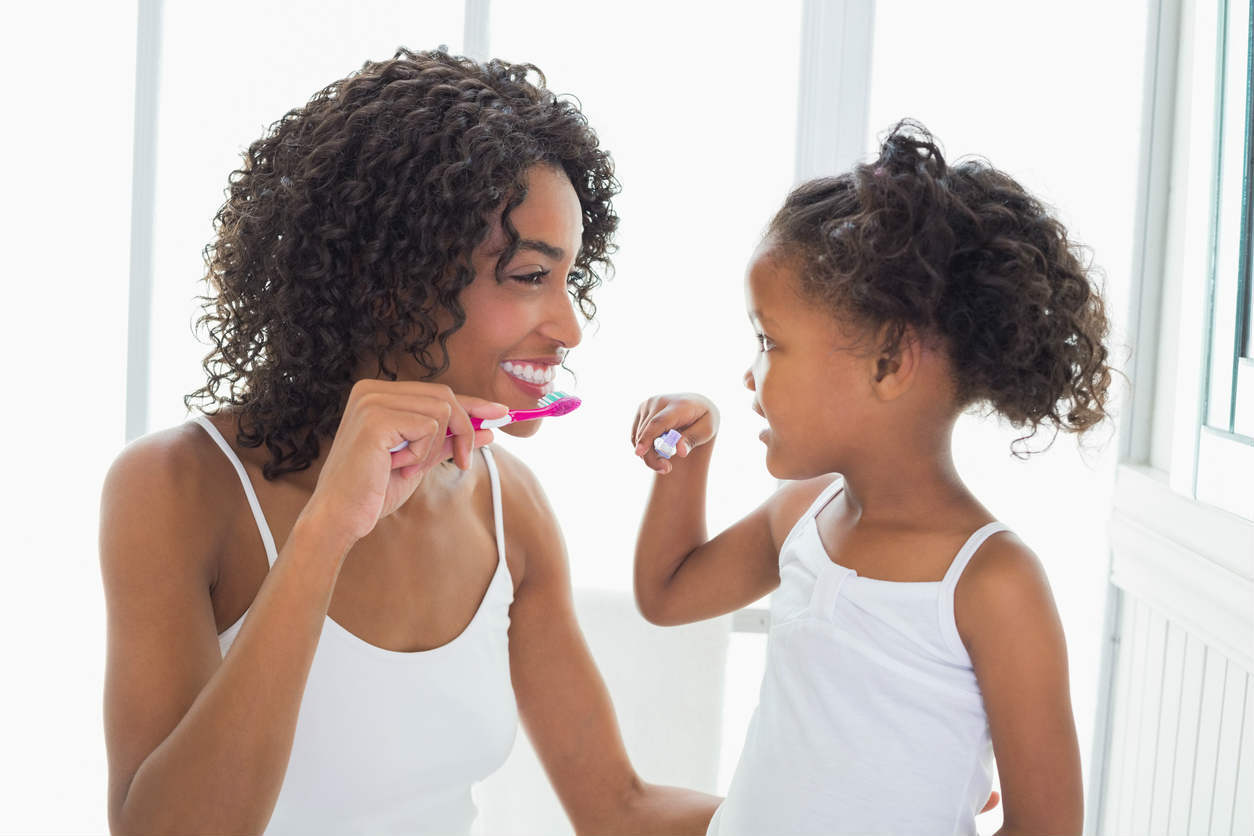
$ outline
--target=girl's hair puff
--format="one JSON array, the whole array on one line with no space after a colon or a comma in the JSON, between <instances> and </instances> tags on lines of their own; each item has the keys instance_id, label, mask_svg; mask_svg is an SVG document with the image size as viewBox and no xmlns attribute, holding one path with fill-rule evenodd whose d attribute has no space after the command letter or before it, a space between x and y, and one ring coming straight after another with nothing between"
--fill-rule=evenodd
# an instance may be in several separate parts
<instances>
[{"instance_id":1,"label":"girl's hair puff","mask_svg":"<svg viewBox=\"0 0 1254 836\"><path fill-rule=\"evenodd\" d=\"M468 256L489 232L489 216L505 207L502 222L509 242L497 270L514 254L519 239L508 217L526 196L524 172L536 164L552 165L568 175L583 209L583 240L567 285L586 319L596 314L589 294L609 266L618 219L611 202L619 187L609 158L576 103L553 95L537 67L494 60L483 63L441 52L413 52L402 48L389 60L365 63L359 71L331 84L276 122L246 150L241 168L230 175L226 201L215 217L216 239L204 249L209 290L200 322L213 347L204 362L208 382L185 399L188 407L232 408L239 412L239 444L267 448L266 478L304 469L318 456L321 438L334 436L359 363L376 359L380 377L397 378L388 358L407 352L432 376L447 368L446 339L466 322L458 295L474 279ZM450 326L439 327L439 314L449 314Z\"/></svg>"},{"instance_id":2,"label":"girl's hair puff","mask_svg":"<svg viewBox=\"0 0 1254 836\"><path fill-rule=\"evenodd\" d=\"M1109 331L1104 302L1079 245L1068 239L1066 228L1012 178L980 159L967 159L948 167L934 137L919 123L903 119L884 138L877 159L840 176L811 180L794 189L769 225L767 236L796 260L803 294L830 305L835 315L885 337L875 351L895 354L908 328L925 338L940 338L951 361L958 408L985 402L1017 427L1030 429L1020 442L1033 438L1043 423L1066 432L1082 433L1105 419L1111 375L1105 341Z\"/></svg>"}]
</instances>

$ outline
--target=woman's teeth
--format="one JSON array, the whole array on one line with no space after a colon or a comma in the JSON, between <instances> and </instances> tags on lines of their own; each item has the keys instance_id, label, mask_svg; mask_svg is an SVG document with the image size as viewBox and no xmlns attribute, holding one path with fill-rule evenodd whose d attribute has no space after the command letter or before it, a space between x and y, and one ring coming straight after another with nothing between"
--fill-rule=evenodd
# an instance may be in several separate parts
<instances>
[{"instance_id":1,"label":"woman's teeth","mask_svg":"<svg viewBox=\"0 0 1254 836\"><path fill-rule=\"evenodd\" d=\"M534 367L528 364L506 362L501 365L507 374L533 384L540 385L551 382L556 377L556 366L544 366Z\"/></svg>"}]
</instances>

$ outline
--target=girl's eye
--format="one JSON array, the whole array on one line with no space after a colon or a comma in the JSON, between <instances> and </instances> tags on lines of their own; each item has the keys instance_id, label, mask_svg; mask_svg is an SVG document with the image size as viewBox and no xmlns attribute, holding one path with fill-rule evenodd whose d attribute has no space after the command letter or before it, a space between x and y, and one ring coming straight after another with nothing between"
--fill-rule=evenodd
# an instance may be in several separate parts
<instances>
[{"instance_id":1,"label":"girl's eye","mask_svg":"<svg viewBox=\"0 0 1254 836\"><path fill-rule=\"evenodd\" d=\"M511 279L525 285L533 286L537 286L543 283L543 279L549 274L550 270L538 270L533 272L522 274L510 275Z\"/></svg>"},{"instance_id":2,"label":"girl's eye","mask_svg":"<svg viewBox=\"0 0 1254 836\"><path fill-rule=\"evenodd\" d=\"M765 334L757 333L755 336L758 342L758 347L760 351L767 352L771 350L774 344Z\"/></svg>"}]
</instances>

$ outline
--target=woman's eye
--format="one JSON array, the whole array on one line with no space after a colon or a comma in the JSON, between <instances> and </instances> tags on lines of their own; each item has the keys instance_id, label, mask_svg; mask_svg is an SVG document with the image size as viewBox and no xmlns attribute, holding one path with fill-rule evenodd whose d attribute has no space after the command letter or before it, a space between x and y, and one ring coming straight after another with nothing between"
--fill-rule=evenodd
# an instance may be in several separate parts
<instances>
[{"instance_id":1,"label":"woman's eye","mask_svg":"<svg viewBox=\"0 0 1254 836\"><path fill-rule=\"evenodd\" d=\"M773 348L773 344L769 338L765 335L758 332L755 336L758 342L758 346L759 350L765 352L769 351Z\"/></svg>"},{"instance_id":2,"label":"woman's eye","mask_svg":"<svg viewBox=\"0 0 1254 836\"><path fill-rule=\"evenodd\" d=\"M543 279L549 274L550 270L540 270L528 273L511 275L510 279L526 285L537 286L543 283Z\"/></svg>"}]
</instances>

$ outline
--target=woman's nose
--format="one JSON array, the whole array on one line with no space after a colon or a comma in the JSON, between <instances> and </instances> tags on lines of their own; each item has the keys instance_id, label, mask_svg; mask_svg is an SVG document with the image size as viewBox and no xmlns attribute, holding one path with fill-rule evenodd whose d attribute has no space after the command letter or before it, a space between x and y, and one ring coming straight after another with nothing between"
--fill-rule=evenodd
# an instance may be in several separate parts
<instances>
[{"instance_id":1,"label":"woman's nose","mask_svg":"<svg viewBox=\"0 0 1254 836\"><path fill-rule=\"evenodd\" d=\"M743 379L744 386L751 391L756 391L755 381L753 376L752 369L748 369L744 372Z\"/></svg>"},{"instance_id":2,"label":"woman's nose","mask_svg":"<svg viewBox=\"0 0 1254 836\"><path fill-rule=\"evenodd\" d=\"M582 339L582 328L575 306L575 300L564 288L559 296L555 295L546 319L547 325L544 335L559 342L569 350L578 345Z\"/></svg>"}]
</instances>

